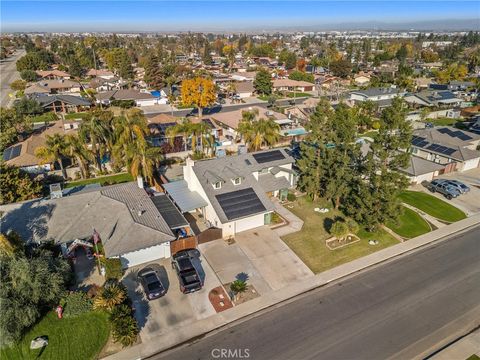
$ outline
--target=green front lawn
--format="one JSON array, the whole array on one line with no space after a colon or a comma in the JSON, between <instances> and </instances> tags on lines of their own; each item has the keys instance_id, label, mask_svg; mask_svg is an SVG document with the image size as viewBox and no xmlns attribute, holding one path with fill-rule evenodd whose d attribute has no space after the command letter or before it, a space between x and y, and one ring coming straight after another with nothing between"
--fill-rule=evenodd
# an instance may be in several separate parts
<instances>
[{"instance_id":1,"label":"green front lawn","mask_svg":"<svg viewBox=\"0 0 480 360\"><path fill-rule=\"evenodd\" d=\"M288 92L290 93L286 93L286 97L291 98L297 98L308 97L312 97L313 95L309 93L302 92L298 92L294 93L295 92Z\"/></svg>"},{"instance_id":2,"label":"green front lawn","mask_svg":"<svg viewBox=\"0 0 480 360\"><path fill-rule=\"evenodd\" d=\"M294 202L292 208L288 207L286 208L304 221L304 225L301 231L286 236L282 238L285 242L302 260L315 274L351 261L400 242L386 231L382 229L375 232L368 232L362 228L356 235L362 240L357 242L335 250L328 249L324 241L332 236L326 231L329 229L333 220L337 217L343 217L342 213L338 211L332 210L325 214L315 212L314 208L318 207L322 208L326 204L321 201L314 203L310 201L305 197L301 197ZM368 240L379 240L379 245L369 245Z\"/></svg>"},{"instance_id":3,"label":"green front lawn","mask_svg":"<svg viewBox=\"0 0 480 360\"><path fill-rule=\"evenodd\" d=\"M436 126L453 126L458 122L462 120L449 118L445 117L441 117L443 118L432 119L428 119L428 117L425 121L433 124Z\"/></svg>"},{"instance_id":4,"label":"green front lawn","mask_svg":"<svg viewBox=\"0 0 480 360\"><path fill-rule=\"evenodd\" d=\"M64 115L64 117L66 120L79 119L83 119L88 116L88 113L86 112L81 112L77 113L69 113Z\"/></svg>"},{"instance_id":5,"label":"green front lawn","mask_svg":"<svg viewBox=\"0 0 480 360\"><path fill-rule=\"evenodd\" d=\"M77 186L81 186L91 184L98 183L103 186L104 185L108 185L120 183L129 182L134 180L132 176L128 173L117 174L113 175L94 178L82 180L69 182L65 186L65 188L69 188Z\"/></svg>"},{"instance_id":6,"label":"green front lawn","mask_svg":"<svg viewBox=\"0 0 480 360\"><path fill-rule=\"evenodd\" d=\"M431 230L430 226L425 219L424 219L416 212L408 208L403 207L403 213L399 217L397 223L393 222L388 222L386 226L402 237L409 239L430 232Z\"/></svg>"},{"instance_id":7,"label":"green front lawn","mask_svg":"<svg viewBox=\"0 0 480 360\"><path fill-rule=\"evenodd\" d=\"M423 192L411 191L405 191L400 194L400 198L403 202L412 206L440 220L447 222L455 222L466 218L465 213L461 210L450 204L432 195Z\"/></svg>"},{"instance_id":8,"label":"green front lawn","mask_svg":"<svg viewBox=\"0 0 480 360\"><path fill-rule=\"evenodd\" d=\"M108 314L101 312L91 312L75 317L58 319L56 313L51 311L36 325L31 329L19 343L9 348L2 349L0 358L12 360L38 359L65 360L77 360L95 359L107 342L110 330L108 318ZM48 336L49 343L39 357L41 349L29 350L31 340L39 336Z\"/></svg>"}]
</instances>

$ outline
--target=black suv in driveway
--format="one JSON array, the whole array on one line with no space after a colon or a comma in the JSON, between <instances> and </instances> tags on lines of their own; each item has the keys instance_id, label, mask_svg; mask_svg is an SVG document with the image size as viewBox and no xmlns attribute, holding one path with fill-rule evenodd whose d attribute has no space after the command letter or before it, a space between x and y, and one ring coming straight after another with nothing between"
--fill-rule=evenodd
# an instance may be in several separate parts
<instances>
[{"instance_id":1,"label":"black suv in driveway","mask_svg":"<svg viewBox=\"0 0 480 360\"><path fill-rule=\"evenodd\" d=\"M138 272L138 276L146 295L148 300L153 300L163 296L167 292L161 281L157 273L151 268L147 267Z\"/></svg>"},{"instance_id":2,"label":"black suv in driveway","mask_svg":"<svg viewBox=\"0 0 480 360\"><path fill-rule=\"evenodd\" d=\"M179 281L180 285L180 289L184 294L194 292L201 289L203 285L201 281L200 277L192 262L192 259L189 253L189 250L183 250L178 252L172 256L172 266L176 271Z\"/></svg>"}]
</instances>

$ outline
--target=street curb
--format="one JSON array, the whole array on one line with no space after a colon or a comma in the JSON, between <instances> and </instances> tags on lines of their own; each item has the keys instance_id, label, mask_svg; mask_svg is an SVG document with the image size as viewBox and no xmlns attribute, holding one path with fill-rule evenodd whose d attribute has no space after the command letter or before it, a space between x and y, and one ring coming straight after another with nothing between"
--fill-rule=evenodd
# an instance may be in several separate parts
<instances>
[{"instance_id":1,"label":"street curb","mask_svg":"<svg viewBox=\"0 0 480 360\"><path fill-rule=\"evenodd\" d=\"M458 235L480 224L480 214L478 214L399 244L394 245L337 267L315 275L310 278L264 295L222 313L218 313L208 318L199 320L193 324L170 329L166 334L159 335L156 349L146 349L148 344L141 344L104 358L110 360L145 359L163 352L167 352L235 325L239 322L243 322L260 315L264 312L292 301L297 297L332 283L355 275L367 269L392 261L416 251L420 251L430 245L446 240L452 236Z\"/></svg>"}]
</instances>

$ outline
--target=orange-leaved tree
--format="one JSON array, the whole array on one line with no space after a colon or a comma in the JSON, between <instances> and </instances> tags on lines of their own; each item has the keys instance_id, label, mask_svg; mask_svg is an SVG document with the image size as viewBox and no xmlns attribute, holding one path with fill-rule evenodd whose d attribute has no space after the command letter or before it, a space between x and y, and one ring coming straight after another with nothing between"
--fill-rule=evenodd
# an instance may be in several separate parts
<instances>
[{"instance_id":1,"label":"orange-leaved tree","mask_svg":"<svg viewBox=\"0 0 480 360\"><path fill-rule=\"evenodd\" d=\"M182 86L181 93L182 101L183 105L190 106L195 106L198 110L198 115L200 119L202 115L203 108L207 107L211 105L215 102L216 97L216 93L215 86L212 80L201 77L196 77L191 79L186 79L182 81Z\"/></svg>"}]
</instances>

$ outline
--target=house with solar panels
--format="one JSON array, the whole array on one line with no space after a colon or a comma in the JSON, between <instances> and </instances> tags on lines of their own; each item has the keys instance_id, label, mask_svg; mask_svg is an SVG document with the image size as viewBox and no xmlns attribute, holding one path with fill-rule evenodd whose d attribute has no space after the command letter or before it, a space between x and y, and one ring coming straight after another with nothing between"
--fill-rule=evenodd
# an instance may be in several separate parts
<instances>
[{"instance_id":1,"label":"house with solar panels","mask_svg":"<svg viewBox=\"0 0 480 360\"><path fill-rule=\"evenodd\" d=\"M411 151L414 156L442 165L443 169L438 173L449 173L455 171L465 171L480 167L480 151L477 150L480 144L480 135L470 132L451 127L445 126L428 129L422 129L414 131L411 144L412 148Z\"/></svg>"},{"instance_id":2,"label":"house with solar panels","mask_svg":"<svg viewBox=\"0 0 480 360\"><path fill-rule=\"evenodd\" d=\"M291 168L295 160L283 149L275 149L218 158L196 161L188 159L183 169L184 179L163 185L166 192L173 200L182 212L199 213L212 227L221 228L224 239L233 236L239 232L265 225L270 223L274 206L271 200L272 197L286 198L288 190L295 187L298 174Z\"/></svg>"}]
</instances>

